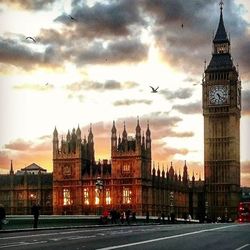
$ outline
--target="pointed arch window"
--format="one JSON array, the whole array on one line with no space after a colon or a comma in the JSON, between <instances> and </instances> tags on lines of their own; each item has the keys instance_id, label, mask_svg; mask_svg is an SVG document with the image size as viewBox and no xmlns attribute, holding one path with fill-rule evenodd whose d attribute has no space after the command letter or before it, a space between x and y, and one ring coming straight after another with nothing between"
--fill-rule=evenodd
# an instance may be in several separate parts
<instances>
[{"instance_id":1,"label":"pointed arch window","mask_svg":"<svg viewBox=\"0 0 250 250\"><path fill-rule=\"evenodd\" d=\"M73 204L72 203L70 190L66 188L64 188L63 191L63 205L65 206Z\"/></svg>"}]
</instances>

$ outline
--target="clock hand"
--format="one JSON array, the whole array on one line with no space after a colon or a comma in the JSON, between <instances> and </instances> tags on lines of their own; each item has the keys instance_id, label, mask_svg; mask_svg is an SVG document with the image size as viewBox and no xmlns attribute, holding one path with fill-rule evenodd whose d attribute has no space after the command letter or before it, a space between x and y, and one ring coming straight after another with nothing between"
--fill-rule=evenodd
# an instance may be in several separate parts
<instances>
[{"instance_id":1,"label":"clock hand","mask_svg":"<svg viewBox=\"0 0 250 250\"><path fill-rule=\"evenodd\" d=\"M217 93L218 98L221 99L221 97L219 93Z\"/></svg>"}]
</instances>

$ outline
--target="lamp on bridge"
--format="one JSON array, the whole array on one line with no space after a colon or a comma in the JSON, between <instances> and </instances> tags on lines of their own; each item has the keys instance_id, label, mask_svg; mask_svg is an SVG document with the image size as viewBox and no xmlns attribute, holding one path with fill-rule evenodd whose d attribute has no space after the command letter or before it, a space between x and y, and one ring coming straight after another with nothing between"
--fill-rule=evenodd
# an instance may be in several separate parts
<instances>
[{"instance_id":1,"label":"lamp on bridge","mask_svg":"<svg viewBox=\"0 0 250 250\"><path fill-rule=\"evenodd\" d=\"M97 177L96 184L95 182L96 188L96 195L95 204L98 205L99 205L99 214L101 214L102 206L102 200L104 199L101 199L101 193L103 189L104 184L103 183L103 179L102 181L101 177Z\"/></svg>"}]
</instances>

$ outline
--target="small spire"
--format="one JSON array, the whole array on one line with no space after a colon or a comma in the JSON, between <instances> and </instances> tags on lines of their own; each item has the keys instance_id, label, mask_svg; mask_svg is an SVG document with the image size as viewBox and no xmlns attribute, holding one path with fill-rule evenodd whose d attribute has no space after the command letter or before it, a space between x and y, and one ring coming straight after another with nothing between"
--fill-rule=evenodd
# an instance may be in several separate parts
<instances>
[{"instance_id":1,"label":"small spire","mask_svg":"<svg viewBox=\"0 0 250 250\"><path fill-rule=\"evenodd\" d=\"M223 0L221 0L220 3L219 2L221 12L222 12L224 3L223 4Z\"/></svg>"},{"instance_id":2,"label":"small spire","mask_svg":"<svg viewBox=\"0 0 250 250\"><path fill-rule=\"evenodd\" d=\"M207 67L206 64L207 63L205 58L204 63L204 71L205 71Z\"/></svg>"},{"instance_id":3,"label":"small spire","mask_svg":"<svg viewBox=\"0 0 250 250\"><path fill-rule=\"evenodd\" d=\"M113 123L111 131L112 134L115 134L116 137L116 132L115 121L113 119Z\"/></svg>"},{"instance_id":4,"label":"small spire","mask_svg":"<svg viewBox=\"0 0 250 250\"><path fill-rule=\"evenodd\" d=\"M12 159L11 161L10 174L14 174L13 165Z\"/></svg>"}]
</instances>

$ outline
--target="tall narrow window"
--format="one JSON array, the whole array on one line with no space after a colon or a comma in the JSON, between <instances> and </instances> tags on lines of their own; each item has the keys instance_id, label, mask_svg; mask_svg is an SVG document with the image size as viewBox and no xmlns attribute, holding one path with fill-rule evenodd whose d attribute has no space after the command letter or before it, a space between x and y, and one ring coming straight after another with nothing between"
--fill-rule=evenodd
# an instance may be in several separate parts
<instances>
[{"instance_id":1,"label":"tall narrow window","mask_svg":"<svg viewBox=\"0 0 250 250\"><path fill-rule=\"evenodd\" d=\"M63 205L71 205L72 201L71 203L71 199L70 190L65 188L64 190L63 188Z\"/></svg>"},{"instance_id":2,"label":"tall narrow window","mask_svg":"<svg viewBox=\"0 0 250 250\"><path fill-rule=\"evenodd\" d=\"M83 200L84 205L89 205L89 192L88 188L84 188L83 193L84 198L83 196L84 200L84 202Z\"/></svg>"},{"instance_id":3,"label":"tall narrow window","mask_svg":"<svg viewBox=\"0 0 250 250\"><path fill-rule=\"evenodd\" d=\"M130 188L128 188L124 187L123 190L123 204L130 204L132 199L132 192Z\"/></svg>"},{"instance_id":4,"label":"tall narrow window","mask_svg":"<svg viewBox=\"0 0 250 250\"><path fill-rule=\"evenodd\" d=\"M105 192L106 196L105 194L106 200L106 204L109 205L111 204L111 196L110 189L106 189Z\"/></svg>"},{"instance_id":5,"label":"tall narrow window","mask_svg":"<svg viewBox=\"0 0 250 250\"><path fill-rule=\"evenodd\" d=\"M95 191L95 205L99 205L100 203L100 190L96 188Z\"/></svg>"}]
</instances>

